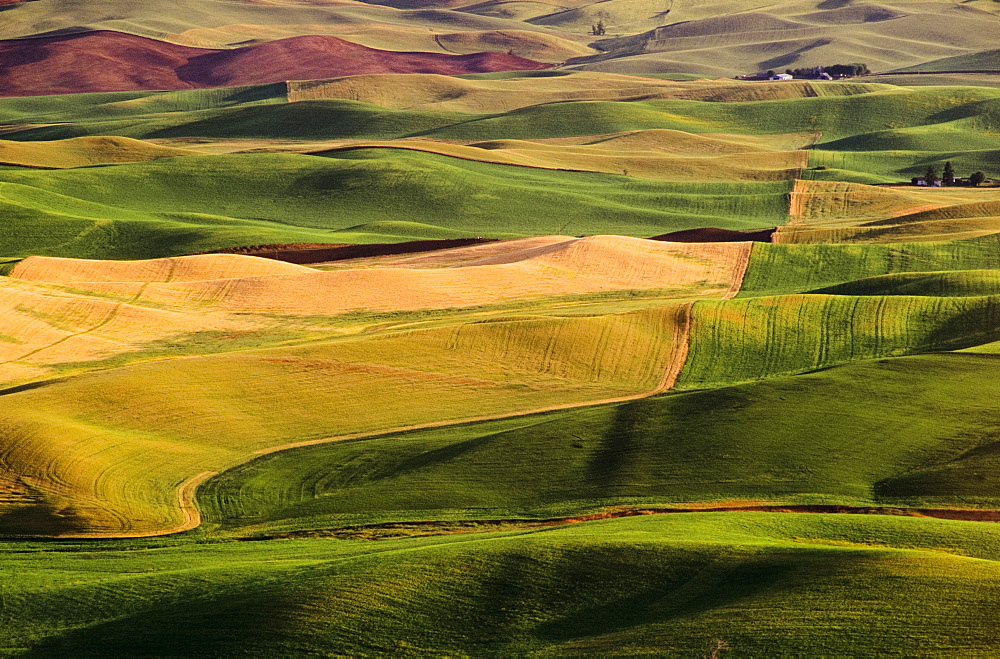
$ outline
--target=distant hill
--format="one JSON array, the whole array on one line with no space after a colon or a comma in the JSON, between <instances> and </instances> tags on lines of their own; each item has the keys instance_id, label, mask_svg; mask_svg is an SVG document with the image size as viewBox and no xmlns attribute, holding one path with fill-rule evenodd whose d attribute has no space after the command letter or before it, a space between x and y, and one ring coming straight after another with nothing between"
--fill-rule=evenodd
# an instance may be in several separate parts
<instances>
[{"instance_id":1,"label":"distant hill","mask_svg":"<svg viewBox=\"0 0 1000 659\"><path fill-rule=\"evenodd\" d=\"M0 59L6 63L0 74L0 96L19 96L109 91L168 90L261 84L288 80L374 73L425 73L458 74L541 69L549 65L511 55L496 53L480 53L461 55L415 52L407 53L377 50L325 35L299 36L226 51L188 47L119 32L96 31L0 42Z\"/></svg>"},{"instance_id":2,"label":"distant hill","mask_svg":"<svg viewBox=\"0 0 1000 659\"><path fill-rule=\"evenodd\" d=\"M128 0L36 0L4 12L0 39L33 37L99 30L126 32L185 46L230 49L303 35L327 35L381 50L462 54L487 51L554 63L569 61L570 67L621 73L657 73L680 72L727 76L770 69L798 68L840 62L864 62L876 73L995 49L999 4L991 0L863 2L855 0L785 0L769 3L735 0L726 3L685 0L483 0L380 0L368 2L299 2L265 3L246 1L206 3L196 0L181 0L153 7ZM607 29L603 37L592 34L598 21Z\"/></svg>"}]
</instances>

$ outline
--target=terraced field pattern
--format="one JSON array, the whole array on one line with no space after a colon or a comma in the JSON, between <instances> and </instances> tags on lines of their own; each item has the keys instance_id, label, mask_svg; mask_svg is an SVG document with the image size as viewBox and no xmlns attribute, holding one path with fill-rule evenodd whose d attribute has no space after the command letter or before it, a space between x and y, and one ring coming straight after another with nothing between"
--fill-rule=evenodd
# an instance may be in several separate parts
<instances>
[{"instance_id":1,"label":"terraced field pattern","mask_svg":"<svg viewBox=\"0 0 1000 659\"><path fill-rule=\"evenodd\" d=\"M1000 605L1000 5L991 0L719 2L714 0L180 0L163 4L115 0L0 0L0 654L7 656L408 656L651 655L675 657L997 656ZM741 74L865 62L872 73L847 79L737 80ZM916 185L945 175L946 162L963 185Z\"/></svg>"}]
</instances>

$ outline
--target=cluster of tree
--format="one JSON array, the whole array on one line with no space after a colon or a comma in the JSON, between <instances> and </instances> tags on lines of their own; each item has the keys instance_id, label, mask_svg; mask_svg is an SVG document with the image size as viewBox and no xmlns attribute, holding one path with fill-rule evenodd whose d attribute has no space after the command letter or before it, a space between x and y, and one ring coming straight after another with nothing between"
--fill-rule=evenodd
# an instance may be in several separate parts
<instances>
[{"instance_id":1,"label":"cluster of tree","mask_svg":"<svg viewBox=\"0 0 1000 659\"><path fill-rule=\"evenodd\" d=\"M938 184L945 186L966 185L965 181L956 177L954 169L951 162L947 161L944 166L942 174L939 176L935 166L929 166L923 178L927 186L934 186ZM987 180L985 174L981 171L977 171L970 175L966 183L977 187ZM918 179L914 179L915 184Z\"/></svg>"},{"instance_id":2,"label":"cluster of tree","mask_svg":"<svg viewBox=\"0 0 1000 659\"><path fill-rule=\"evenodd\" d=\"M596 36L605 35L606 31L606 27L602 19L596 24L592 25L591 34Z\"/></svg>"},{"instance_id":3,"label":"cluster of tree","mask_svg":"<svg viewBox=\"0 0 1000 659\"><path fill-rule=\"evenodd\" d=\"M806 78L817 79L825 77L854 77L869 74L870 71L867 65L863 63L854 63L852 64L838 64L827 66L820 66L808 68L791 69L787 69L786 73L799 78Z\"/></svg>"}]
</instances>

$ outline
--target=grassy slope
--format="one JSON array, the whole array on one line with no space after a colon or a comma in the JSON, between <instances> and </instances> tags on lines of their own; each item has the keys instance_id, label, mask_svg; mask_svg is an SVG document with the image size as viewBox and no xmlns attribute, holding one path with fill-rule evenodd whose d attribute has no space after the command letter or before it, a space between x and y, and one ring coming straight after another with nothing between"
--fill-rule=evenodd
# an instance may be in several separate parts
<instances>
[{"instance_id":1,"label":"grassy slope","mask_svg":"<svg viewBox=\"0 0 1000 659\"><path fill-rule=\"evenodd\" d=\"M35 253L96 258L149 258L243 244L294 242L365 242L424 237L440 228L460 235L504 237L550 233L652 235L671 230L709 225L739 228L781 223L786 215L790 182L747 184L660 183L612 175L562 172L474 162L424 153L383 149L345 152L336 158L273 154L183 157L142 164L60 171L0 171L0 199L6 229L0 252L11 257ZM344 234L332 233L369 223L375 225ZM425 226L395 225L387 229L383 222L407 222Z\"/></svg>"},{"instance_id":2,"label":"grassy slope","mask_svg":"<svg viewBox=\"0 0 1000 659\"><path fill-rule=\"evenodd\" d=\"M432 424L640 394L657 389L674 358L677 307L663 306L642 311L575 318L524 316L476 323L453 321L449 325L289 347L155 361L87 374L0 396L0 422L7 430L0 454L6 470L30 485L28 505L5 507L4 530L22 534L163 532L181 523L176 491L182 482L202 472L225 469L252 457L253 453L291 443L356 433L376 433L416 424Z\"/></svg>"},{"instance_id":3,"label":"grassy slope","mask_svg":"<svg viewBox=\"0 0 1000 659\"><path fill-rule=\"evenodd\" d=\"M690 352L677 386L682 389L714 387L736 382L752 381L776 375L798 373L853 361L926 352L965 348L1000 340L1000 296L971 297L807 295L785 295L723 302L699 302L693 309Z\"/></svg>"},{"instance_id":4,"label":"grassy slope","mask_svg":"<svg viewBox=\"0 0 1000 659\"><path fill-rule=\"evenodd\" d=\"M892 273L994 269L1000 261L1000 243L994 235L969 240L888 245L755 245L739 300L698 303L693 310L691 350L677 387L696 388L755 380L777 374L808 371L850 361L932 351L958 349L995 341L999 298L981 284L971 292L958 272L946 282L959 285L957 292L945 291L941 281L922 291L872 291L840 285ZM833 291L836 295L801 294Z\"/></svg>"},{"instance_id":5,"label":"grassy slope","mask_svg":"<svg viewBox=\"0 0 1000 659\"><path fill-rule=\"evenodd\" d=\"M943 242L909 243L886 245L784 244L755 244L740 295L744 297L790 293L802 293L859 279L893 273L962 270L995 269L1000 261L1000 237L993 235L973 239Z\"/></svg>"},{"instance_id":6,"label":"grassy slope","mask_svg":"<svg viewBox=\"0 0 1000 659\"><path fill-rule=\"evenodd\" d=\"M298 449L261 458L212 479L200 489L199 500L207 520L227 533L246 534L411 520L486 519L577 515L616 505L636 506L737 500L866 505L997 506L1000 485L991 468L996 461L992 431L1000 419L995 412L997 356L952 354L912 357L839 367L808 375L528 419L464 426Z\"/></svg>"},{"instance_id":7,"label":"grassy slope","mask_svg":"<svg viewBox=\"0 0 1000 659\"><path fill-rule=\"evenodd\" d=\"M161 654L229 656L341 652L347 654L411 654L642 653L701 655L713 638L729 642L733 656L903 654L937 655L988 654L993 651L1000 538L993 525L900 518L756 514L700 514L602 521L540 532L456 536L379 542L304 540L196 545L16 545L1 569L5 602L0 647L47 654L82 653L132 655L154 648Z\"/></svg>"},{"instance_id":8,"label":"grassy slope","mask_svg":"<svg viewBox=\"0 0 1000 659\"><path fill-rule=\"evenodd\" d=\"M993 126L1000 90L974 87L946 88L897 88L865 94L733 103L680 100L567 102L524 108L497 115L480 115L441 111L397 111L352 101L306 101L290 104L267 104L229 108L222 98L206 109L114 119L112 113L61 116L72 124L13 134L14 139L54 139L92 134L107 134L138 138L177 136L339 138L389 139L417 134L460 139L520 139L602 134L627 130L666 128L698 133L732 133L765 134L823 131L825 142L881 130L917 127L944 121L956 121L958 126ZM43 101L34 101L31 106L40 118L48 115ZM73 103L55 96L55 109ZM178 103L194 92L175 92ZM0 118L11 113L1 102ZM28 101L10 99L11 108Z\"/></svg>"}]
</instances>

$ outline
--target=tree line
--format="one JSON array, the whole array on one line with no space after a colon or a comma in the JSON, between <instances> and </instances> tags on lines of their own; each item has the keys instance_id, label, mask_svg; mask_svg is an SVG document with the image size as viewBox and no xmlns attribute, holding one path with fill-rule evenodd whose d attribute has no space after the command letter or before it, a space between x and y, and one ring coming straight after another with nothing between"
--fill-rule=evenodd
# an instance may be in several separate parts
<instances>
[{"instance_id":1,"label":"tree line","mask_svg":"<svg viewBox=\"0 0 1000 659\"><path fill-rule=\"evenodd\" d=\"M929 166L923 178L928 186L933 186L938 183L944 186L964 185L965 182L956 177L954 169L950 161L946 161L942 172L939 177L937 169L933 164ZM972 186L977 187L987 180L985 174L981 171L976 171L968 177L968 184ZM918 179L913 179L913 183L917 183Z\"/></svg>"},{"instance_id":2,"label":"tree line","mask_svg":"<svg viewBox=\"0 0 1000 659\"><path fill-rule=\"evenodd\" d=\"M830 77L854 77L869 74L870 71L867 65L863 63L855 63L851 64L837 64L826 66L819 66L807 68L788 69L784 72L798 78L812 78L816 79L823 78L825 74Z\"/></svg>"}]
</instances>

